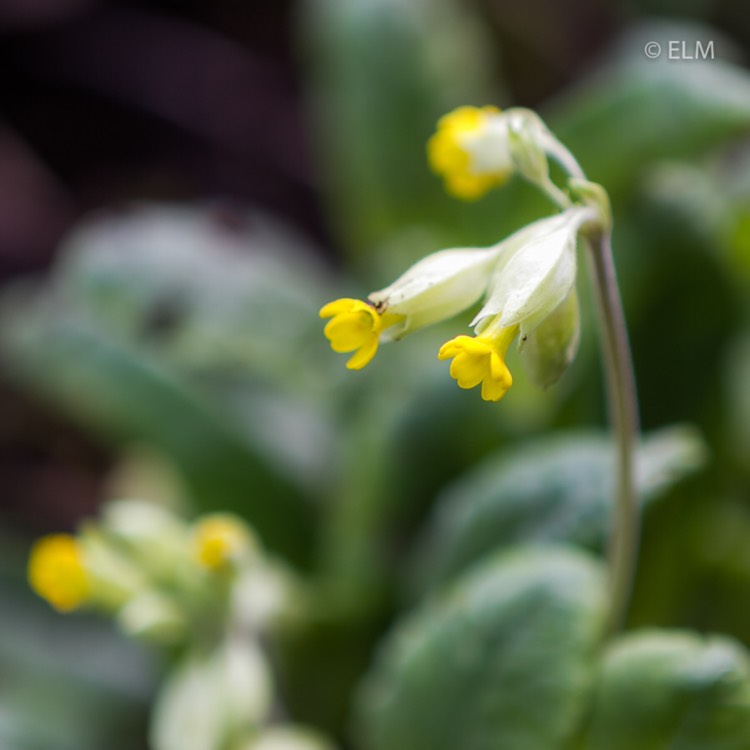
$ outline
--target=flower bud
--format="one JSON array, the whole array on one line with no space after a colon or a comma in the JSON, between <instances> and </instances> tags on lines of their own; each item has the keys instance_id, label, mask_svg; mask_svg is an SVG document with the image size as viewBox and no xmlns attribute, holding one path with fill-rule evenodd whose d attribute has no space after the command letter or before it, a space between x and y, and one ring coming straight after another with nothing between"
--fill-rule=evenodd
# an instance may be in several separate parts
<instances>
[{"instance_id":1,"label":"flower bud","mask_svg":"<svg viewBox=\"0 0 750 750\"><path fill-rule=\"evenodd\" d=\"M546 387L555 383L561 376L573 360L578 347L580 326L578 298L574 288L557 308L520 342L519 351L524 368L534 382L541 387Z\"/></svg>"}]
</instances>

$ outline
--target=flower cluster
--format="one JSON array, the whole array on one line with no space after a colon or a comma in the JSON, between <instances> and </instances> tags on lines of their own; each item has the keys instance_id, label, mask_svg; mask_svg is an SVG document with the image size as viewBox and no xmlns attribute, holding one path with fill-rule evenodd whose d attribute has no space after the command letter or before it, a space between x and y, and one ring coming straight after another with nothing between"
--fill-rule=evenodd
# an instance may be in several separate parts
<instances>
[{"instance_id":1,"label":"flower cluster","mask_svg":"<svg viewBox=\"0 0 750 750\"><path fill-rule=\"evenodd\" d=\"M262 559L254 535L242 520L228 514L205 515L190 525L156 505L138 501L117 501L108 505L100 522L87 522L78 535L55 534L39 539L31 550L28 572L32 588L58 610L66 612L85 606L115 615L127 632L157 639L181 639L190 627L190 613L204 597L216 605L216 592L222 588L226 596L238 578L262 567Z\"/></svg>"},{"instance_id":2,"label":"flower cluster","mask_svg":"<svg viewBox=\"0 0 750 750\"><path fill-rule=\"evenodd\" d=\"M381 342L398 339L412 331L452 317L481 301L485 302L471 323L475 336L459 335L441 346L438 355L441 360L452 359L450 373L462 389L480 386L483 399L498 402L510 389L513 379L504 359L511 343L518 335L520 356L533 380L544 387L556 381L571 361L577 349L579 326L576 280L578 235L586 225L601 225L605 211L597 204L596 191L577 177L581 173L575 161L534 113L519 109L504 112L492 107L462 107L443 117L428 144L428 158L433 169L444 178L446 188L458 198L475 199L516 173L537 184L562 207L561 213L531 223L503 241L486 248L454 248L439 251L420 260L390 286L370 294L366 300L345 298L329 303L320 310L321 317L330 319L323 330L335 352L353 353L346 366L357 371L372 361ZM577 184L587 199L575 201L550 181L547 157L556 159L570 170L569 192Z\"/></svg>"},{"instance_id":3,"label":"flower cluster","mask_svg":"<svg viewBox=\"0 0 750 750\"><path fill-rule=\"evenodd\" d=\"M117 501L106 505L101 521L86 523L77 535L55 534L39 539L31 550L28 572L31 587L62 613L83 607L114 616L122 631L150 642L179 647L180 656L157 697L151 728L151 744L155 749L236 747L242 750L260 750L277 747L292 750L330 750L330 744L305 728L275 722L272 671L263 650L263 631L289 600L290 580L266 558L252 530L239 517L222 513L205 515L190 524L157 505L139 501Z\"/></svg>"}]
</instances>

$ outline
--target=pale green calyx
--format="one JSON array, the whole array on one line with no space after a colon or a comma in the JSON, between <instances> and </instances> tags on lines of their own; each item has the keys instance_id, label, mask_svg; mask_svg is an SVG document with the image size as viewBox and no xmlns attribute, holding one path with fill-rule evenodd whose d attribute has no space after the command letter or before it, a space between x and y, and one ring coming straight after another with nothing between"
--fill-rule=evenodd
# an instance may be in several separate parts
<instances>
[{"instance_id":1,"label":"pale green calyx","mask_svg":"<svg viewBox=\"0 0 750 750\"><path fill-rule=\"evenodd\" d=\"M569 294L557 308L537 327L520 341L519 350L524 369L537 386L545 388L557 382L573 360L578 348L580 328L579 308L577 292L574 287Z\"/></svg>"},{"instance_id":2,"label":"pale green calyx","mask_svg":"<svg viewBox=\"0 0 750 750\"><path fill-rule=\"evenodd\" d=\"M587 207L576 206L554 216L532 223L503 242L500 247L501 256L490 283L487 301L472 323L479 331L496 317L501 327L519 325L521 338L531 332L564 301L575 285L577 264L576 259L577 238L580 227L585 223L596 219L595 211Z\"/></svg>"},{"instance_id":3,"label":"pale green calyx","mask_svg":"<svg viewBox=\"0 0 750 750\"><path fill-rule=\"evenodd\" d=\"M369 300L378 312L399 316L399 320L384 333L384 338L397 339L411 331L452 317L476 303L485 292L494 267L502 251L502 243L488 248L467 248L442 250L426 257L415 264L390 286L369 295Z\"/></svg>"},{"instance_id":4,"label":"pale green calyx","mask_svg":"<svg viewBox=\"0 0 750 750\"><path fill-rule=\"evenodd\" d=\"M506 111L508 145L515 170L532 183L545 184L549 183L549 172L547 155L545 149L549 139L549 132L540 118L533 112L527 109L516 108Z\"/></svg>"}]
</instances>

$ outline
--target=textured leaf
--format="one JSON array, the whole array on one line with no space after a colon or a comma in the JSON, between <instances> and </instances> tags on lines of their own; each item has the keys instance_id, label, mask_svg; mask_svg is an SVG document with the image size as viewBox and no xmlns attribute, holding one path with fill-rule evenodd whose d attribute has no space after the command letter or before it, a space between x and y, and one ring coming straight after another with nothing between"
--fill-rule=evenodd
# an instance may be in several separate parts
<instances>
[{"instance_id":1,"label":"textured leaf","mask_svg":"<svg viewBox=\"0 0 750 750\"><path fill-rule=\"evenodd\" d=\"M732 639L717 636L705 637L689 632L660 632L655 630L625 635L611 645L606 656L587 736L580 746L581 750L745 750L750 746L750 662L746 651Z\"/></svg>"},{"instance_id":2,"label":"textured leaf","mask_svg":"<svg viewBox=\"0 0 750 750\"><path fill-rule=\"evenodd\" d=\"M436 515L427 533L418 564L418 579L434 583L444 580L503 544L566 542L593 549L600 549L606 536L610 516L614 466L614 449L610 440L600 433L577 432L544 439L510 451L497 453L446 490L438 500ZM695 431L686 427L674 427L658 432L645 439L637 455L637 482L644 500L654 496L703 463L706 448Z\"/></svg>"},{"instance_id":3,"label":"textured leaf","mask_svg":"<svg viewBox=\"0 0 750 750\"><path fill-rule=\"evenodd\" d=\"M365 750L550 750L559 749L576 728L584 712L595 673L595 654L601 631L604 599L602 578L597 564L581 553L563 550L536 551L525 549L495 557L460 580L446 595L428 604L396 628L364 688L359 705L359 725Z\"/></svg>"}]
</instances>

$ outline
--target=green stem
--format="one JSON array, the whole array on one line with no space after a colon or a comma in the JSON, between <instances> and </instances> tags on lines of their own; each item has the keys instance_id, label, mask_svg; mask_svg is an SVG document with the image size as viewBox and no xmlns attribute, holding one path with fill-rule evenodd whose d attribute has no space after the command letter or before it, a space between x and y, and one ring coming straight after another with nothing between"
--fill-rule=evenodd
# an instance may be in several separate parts
<instances>
[{"instance_id":1,"label":"green stem","mask_svg":"<svg viewBox=\"0 0 750 750\"><path fill-rule=\"evenodd\" d=\"M563 211L572 206L572 202L568 196L549 179L543 181L536 184L547 196L555 204Z\"/></svg>"},{"instance_id":2,"label":"green stem","mask_svg":"<svg viewBox=\"0 0 750 750\"><path fill-rule=\"evenodd\" d=\"M639 505L636 491L634 458L638 432L638 415L636 390L626 326L612 257L610 232L604 231L591 241L590 247L607 389L609 415L617 447L617 469L615 477L615 514L608 552L611 597L608 624L609 632L613 632L622 626L631 592L637 556L639 529Z\"/></svg>"}]
</instances>

